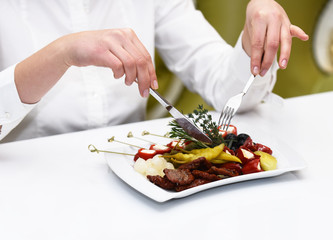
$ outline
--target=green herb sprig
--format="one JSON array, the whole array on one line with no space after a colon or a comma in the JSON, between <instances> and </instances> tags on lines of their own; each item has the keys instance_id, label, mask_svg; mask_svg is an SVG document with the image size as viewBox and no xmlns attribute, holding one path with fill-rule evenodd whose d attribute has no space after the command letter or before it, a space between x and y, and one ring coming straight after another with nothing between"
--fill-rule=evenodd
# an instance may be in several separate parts
<instances>
[{"instance_id":1,"label":"green herb sprig","mask_svg":"<svg viewBox=\"0 0 333 240\"><path fill-rule=\"evenodd\" d=\"M175 138L182 139L186 141L190 141L196 144L196 148L201 148L214 147L224 142L223 138L219 133L218 125L212 120L212 116L209 114L207 109L204 109L203 105L199 105L198 108L193 111L193 113L188 114L188 118L190 118L194 123L196 125L201 128L206 135L212 140L212 144L207 144L195 139L187 134L181 127L176 120L171 121L168 125L172 127L170 133L169 132L170 137Z\"/></svg>"}]
</instances>

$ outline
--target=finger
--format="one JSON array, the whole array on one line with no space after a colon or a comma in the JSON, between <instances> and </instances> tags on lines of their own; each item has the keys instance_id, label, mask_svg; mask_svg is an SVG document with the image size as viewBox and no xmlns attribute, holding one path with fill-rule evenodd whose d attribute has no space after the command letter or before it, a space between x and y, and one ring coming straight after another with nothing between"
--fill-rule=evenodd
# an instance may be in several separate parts
<instances>
[{"instance_id":1,"label":"finger","mask_svg":"<svg viewBox=\"0 0 333 240\"><path fill-rule=\"evenodd\" d=\"M296 37L303 41L307 41L309 38L309 37L302 29L297 26L293 25L291 25L290 28L290 35L291 33L292 37Z\"/></svg>"},{"instance_id":2,"label":"finger","mask_svg":"<svg viewBox=\"0 0 333 240\"><path fill-rule=\"evenodd\" d=\"M138 39L136 35L134 36L136 37L132 38L133 45L134 44L144 57L146 59L148 66L148 71L150 79L150 85L153 89L157 89L158 87L157 77L151 56L148 51L144 46L140 40Z\"/></svg>"},{"instance_id":3,"label":"finger","mask_svg":"<svg viewBox=\"0 0 333 240\"><path fill-rule=\"evenodd\" d=\"M130 85L135 81L137 74L136 66L136 62L134 58L133 58L131 54L129 54L127 50L123 48L118 46L117 48L111 49L111 52L122 62L125 73L125 84L129 86Z\"/></svg>"},{"instance_id":4,"label":"finger","mask_svg":"<svg viewBox=\"0 0 333 240\"><path fill-rule=\"evenodd\" d=\"M102 63L99 65L111 68L113 72L115 78L118 79L122 77L125 73L125 71L122 62L113 54L109 51L104 55L105 57L105 59L102 59Z\"/></svg>"},{"instance_id":5,"label":"finger","mask_svg":"<svg viewBox=\"0 0 333 240\"><path fill-rule=\"evenodd\" d=\"M281 43L280 54L279 61L279 65L281 69L285 69L286 68L290 57L292 42L292 38L290 33L289 26L283 25L281 28L281 35L280 39Z\"/></svg>"},{"instance_id":6,"label":"finger","mask_svg":"<svg viewBox=\"0 0 333 240\"><path fill-rule=\"evenodd\" d=\"M281 25L276 21L277 22L272 22L269 26L267 30L266 41L265 45L264 56L262 60L260 76L264 76L273 63L274 60L278 50L280 42L280 37Z\"/></svg>"},{"instance_id":7,"label":"finger","mask_svg":"<svg viewBox=\"0 0 333 240\"><path fill-rule=\"evenodd\" d=\"M149 88L151 85L151 81L149 73L149 69L148 65L151 58L147 57L147 55L142 54L138 48L130 41L124 45L125 50L132 56L135 61L136 73L136 77L138 81L139 87L140 92L142 96L147 97L149 94Z\"/></svg>"},{"instance_id":8,"label":"finger","mask_svg":"<svg viewBox=\"0 0 333 240\"><path fill-rule=\"evenodd\" d=\"M262 57L263 59L264 49L265 39L267 27L266 24L261 21L257 21L257 23L253 22L253 28L251 40L251 70L254 75L258 75L260 73L261 65Z\"/></svg>"},{"instance_id":9,"label":"finger","mask_svg":"<svg viewBox=\"0 0 333 240\"><path fill-rule=\"evenodd\" d=\"M148 68L145 61L143 60L139 60L137 63L138 74L137 77L139 85L138 86L142 97L148 97L149 95L149 90L151 83Z\"/></svg>"}]
</instances>

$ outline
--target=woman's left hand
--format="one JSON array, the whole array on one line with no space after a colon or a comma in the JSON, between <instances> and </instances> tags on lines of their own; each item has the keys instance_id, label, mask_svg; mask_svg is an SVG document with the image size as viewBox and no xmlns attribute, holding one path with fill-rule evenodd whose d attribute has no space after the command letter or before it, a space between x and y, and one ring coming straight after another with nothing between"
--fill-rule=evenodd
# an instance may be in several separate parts
<instances>
[{"instance_id":1,"label":"woman's left hand","mask_svg":"<svg viewBox=\"0 0 333 240\"><path fill-rule=\"evenodd\" d=\"M273 63L278 50L280 47L279 66L282 69L286 69L290 56L292 41L292 37L296 37L304 41L308 40L308 35L300 28L291 24L289 19L285 11L278 3L273 0L251 0L247 6L246 17L242 41L244 50L251 58L251 72L255 75L259 74L264 76Z\"/></svg>"}]
</instances>

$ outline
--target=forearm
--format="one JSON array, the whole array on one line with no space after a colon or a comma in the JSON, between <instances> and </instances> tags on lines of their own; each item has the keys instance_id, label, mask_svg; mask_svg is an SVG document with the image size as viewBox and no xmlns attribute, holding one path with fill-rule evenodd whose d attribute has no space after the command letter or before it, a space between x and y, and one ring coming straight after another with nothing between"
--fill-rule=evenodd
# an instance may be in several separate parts
<instances>
[{"instance_id":1,"label":"forearm","mask_svg":"<svg viewBox=\"0 0 333 240\"><path fill-rule=\"evenodd\" d=\"M18 93L22 103L30 104L38 102L57 82L67 70L69 67L66 63L66 51L65 47L60 39L58 39L16 65L14 76L15 76L15 82Z\"/></svg>"}]
</instances>

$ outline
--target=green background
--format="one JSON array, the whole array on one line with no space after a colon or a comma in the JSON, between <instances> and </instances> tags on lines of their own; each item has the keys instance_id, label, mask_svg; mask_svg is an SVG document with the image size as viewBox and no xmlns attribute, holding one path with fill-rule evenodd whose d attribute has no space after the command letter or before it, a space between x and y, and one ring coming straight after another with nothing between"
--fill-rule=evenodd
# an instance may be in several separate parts
<instances>
[{"instance_id":1,"label":"green background","mask_svg":"<svg viewBox=\"0 0 333 240\"><path fill-rule=\"evenodd\" d=\"M299 26L311 37L307 42L303 42L295 38L293 39L292 52L287 69L278 71L278 80L273 92L284 98L286 98L333 90L333 76L324 73L317 67L313 57L312 48L312 38L318 17L327 0L288 0L281 0L277 1L286 11L292 24ZM245 22L245 12L248 1L236 0L197 0L197 8L202 11L205 17L229 44L234 45L236 42ZM212 109L198 95L190 92L185 88L180 97L173 103L177 108L185 113L191 112L200 104L204 104L205 108ZM170 80L174 77L165 67L163 63L157 55L156 60L157 73L160 85L160 90L163 94L163 89L167 87ZM155 100L150 99L148 105L148 111L156 104ZM154 119L154 116L149 117Z\"/></svg>"}]
</instances>

